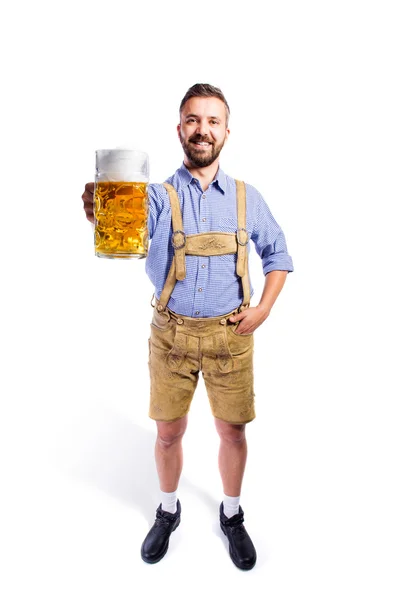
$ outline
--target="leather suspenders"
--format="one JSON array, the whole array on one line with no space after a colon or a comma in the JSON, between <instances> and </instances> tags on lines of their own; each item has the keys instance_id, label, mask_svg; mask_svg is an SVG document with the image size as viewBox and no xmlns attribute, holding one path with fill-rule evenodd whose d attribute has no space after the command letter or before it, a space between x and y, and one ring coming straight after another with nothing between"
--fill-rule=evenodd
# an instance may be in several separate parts
<instances>
[{"instance_id":1,"label":"leather suspenders","mask_svg":"<svg viewBox=\"0 0 400 600\"><path fill-rule=\"evenodd\" d=\"M237 253L237 260L236 269L237 275L241 277L243 293L243 302L239 309L247 308L250 303L250 288L248 270L248 259L247 244L249 239L246 227L246 192L244 182L236 180L237 200L237 215L238 227L236 233L214 232L188 235L184 233L179 200L176 190L172 185L167 183L163 184L168 193L170 201L172 214L172 244L174 248L174 257L156 309L161 312L165 309L177 281L185 280L186 272L186 255L205 256L213 256Z\"/></svg>"}]
</instances>

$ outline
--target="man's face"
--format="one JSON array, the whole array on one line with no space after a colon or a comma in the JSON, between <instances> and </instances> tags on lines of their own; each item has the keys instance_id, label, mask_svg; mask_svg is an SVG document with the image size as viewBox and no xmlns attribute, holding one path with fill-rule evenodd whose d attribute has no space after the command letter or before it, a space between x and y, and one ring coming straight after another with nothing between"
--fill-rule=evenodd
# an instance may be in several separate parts
<instances>
[{"instance_id":1,"label":"man's face","mask_svg":"<svg viewBox=\"0 0 400 600\"><path fill-rule=\"evenodd\" d=\"M209 166L218 159L220 153L229 135L229 130L226 126L226 111L224 103L220 99L212 97L210 98L195 97L188 100L183 107L181 114L181 121L177 128L179 137L186 157L189 162L189 166L200 168Z\"/></svg>"}]
</instances>

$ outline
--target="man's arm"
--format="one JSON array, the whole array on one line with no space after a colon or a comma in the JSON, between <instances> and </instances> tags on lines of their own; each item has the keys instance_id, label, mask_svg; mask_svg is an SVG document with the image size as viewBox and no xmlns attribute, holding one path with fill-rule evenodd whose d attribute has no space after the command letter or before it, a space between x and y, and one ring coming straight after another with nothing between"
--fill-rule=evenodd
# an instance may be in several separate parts
<instances>
[{"instance_id":1,"label":"man's arm","mask_svg":"<svg viewBox=\"0 0 400 600\"><path fill-rule=\"evenodd\" d=\"M241 334L249 334L254 332L256 328L260 326L266 319L269 315L272 308L284 285L288 272L277 270L266 273L263 292L259 303L257 307L245 309L239 314L230 317L231 322L241 321L234 333Z\"/></svg>"},{"instance_id":2,"label":"man's arm","mask_svg":"<svg viewBox=\"0 0 400 600\"><path fill-rule=\"evenodd\" d=\"M244 310L230 319L234 322L241 321L234 333L243 334L250 334L266 320L285 282L288 272L293 271L293 262L287 251L285 236L282 230L276 221L261 194L253 187L246 183L246 189L248 196L249 205L254 212L254 225L251 237L256 250L262 261L263 271L265 275L264 289L258 306Z\"/></svg>"}]
</instances>

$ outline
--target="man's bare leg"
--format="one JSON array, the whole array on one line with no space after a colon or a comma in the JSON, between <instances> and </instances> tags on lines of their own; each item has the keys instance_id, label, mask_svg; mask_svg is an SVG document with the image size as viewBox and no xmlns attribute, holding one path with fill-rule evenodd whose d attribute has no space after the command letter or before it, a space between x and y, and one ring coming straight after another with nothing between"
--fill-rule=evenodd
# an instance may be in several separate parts
<instances>
[{"instance_id":1,"label":"man's bare leg","mask_svg":"<svg viewBox=\"0 0 400 600\"><path fill-rule=\"evenodd\" d=\"M172 422L157 421L157 438L155 448L155 456L160 485L162 501L161 510L157 509L155 522L146 537L141 548L141 555L144 562L155 563L162 559L168 549L170 534L179 526L181 513L180 502L176 496L176 492L181 474L183 462L182 438L187 426L187 416Z\"/></svg>"},{"instance_id":2,"label":"man's bare leg","mask_svg":"<svg viewBox=\"0 0 400 600\"><path fill-rule=\"evenodd\" d=\"M224 494L228 496L236 497L240 496L242 483L247 457L247 443L245 435L245 424L234 425L215 418L216 427L220 438L220 445L218 463L223 485Z\"/></svg>"},{"instance_id":3,"label":"man's bare leg","mask_svg":"<svg viewBox=\"0 0 400 600\"><path fill-rule=\"evenodd\" d=\"M243 524L244 518L244 513L239 503L242 483L247 457L247 444L245 436L245 425L234 425L215 419L217 430L220 436L219 467L223 484L224 494L224 499L220 506L220 526L228 540L230 557L237 567L244 570L248 570L254 567L257 557L255 548Z\"/></svg>"},{"instance_id":4,"label":"man's bare leg","mask_svg":"<svg viewBox=\"0 0 400 600\"><path fill-rule=\"evenodd\" d=\"M171 422L157 421L157 427L158 433L155 448L155 457L157 470L159 478L161 491L166 492L176 492L182 470L183 460L182 439L186 430L188 417L186 416L182 418Z\"/></svg>"}]
</instances>

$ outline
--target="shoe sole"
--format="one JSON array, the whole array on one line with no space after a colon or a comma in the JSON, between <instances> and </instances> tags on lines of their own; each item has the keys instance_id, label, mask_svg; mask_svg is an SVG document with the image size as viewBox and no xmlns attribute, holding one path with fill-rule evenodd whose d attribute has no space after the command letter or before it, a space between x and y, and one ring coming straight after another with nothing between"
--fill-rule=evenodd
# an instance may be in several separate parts
<instances>
[{"instance_id":1,"label":"shoe sole","mask_svg":"<svg viewBox=\"0 0 400 600\"><path fill-rule=\"evenodd\" d=\"M231 548L231 544L230 546L229 541L228 539L229 553L229 554L233 563L235 564L235 566L241 570L250 570L255 566L256 562L256 559L252 565L246 566L241 565L236 562L235 558L232 553ZM227 535L221 523L220 524L221 529L226 537L227 537Z\"/></svg>"},{"instance_id":2,"label":"shoe sole","mask_svg":"<svg viewBox=\"0 0 400 600\"><path fill-rule=\"evenodd\" d=\"M142 544L141 553L141 557L143 561L149 564L155 564L161 560L164 557L168 550L169 546L169 538L168 538L166 546L161 555L155 559L149 559L144 557L142 553L143 546ZM176 530L180 523L180 517L179 517L173 527L170 535Z\"/></svg>"}]
</instances>

